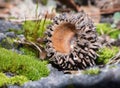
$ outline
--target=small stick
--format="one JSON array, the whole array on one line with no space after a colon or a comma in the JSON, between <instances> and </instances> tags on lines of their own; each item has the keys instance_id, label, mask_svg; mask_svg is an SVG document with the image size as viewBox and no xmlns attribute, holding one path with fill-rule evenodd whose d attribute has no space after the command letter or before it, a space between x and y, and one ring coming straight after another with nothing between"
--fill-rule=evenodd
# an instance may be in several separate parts
<instances>
[{"instance_id":1,"label":"small stick","mask_svg":"<svg viewBox=\"0 0 120 88\"><path fill-rule=\"evenodd\" d=\"M120 63L120 50L115 56L111 58L109 62L106 64L116 64Z\"/></svg>"}]
</instances>

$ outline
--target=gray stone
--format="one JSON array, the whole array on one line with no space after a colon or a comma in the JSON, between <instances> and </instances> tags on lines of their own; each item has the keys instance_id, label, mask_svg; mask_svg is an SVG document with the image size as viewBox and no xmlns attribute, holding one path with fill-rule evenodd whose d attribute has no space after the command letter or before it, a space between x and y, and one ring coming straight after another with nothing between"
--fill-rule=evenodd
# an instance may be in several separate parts
<instances>
[{"instance_id":1,"label":"gray stone","mask_svg":"<svg viewBox=\"0 0 120 88\"><path fill-rule=\"evenodd\" d=\"M106 67L102 69L101 68L101 73L97 75L93 75L77 74L63 74L60 72L59 74L59 70L57 73L56 71L58 70L56 70L52 68L53 69L51 70L56 72L52 72L48 77L44 78L41 79L41 80L25 83L22 88L70 88L68 87L77 88L120 88L120 69L118 64L117 67L114 68Z\"/></svg>"},{"instance_id":2,"label":"gray stone","mask_svg":"<svg viewBox=\"0 0 120 88\"><path fill-rule=\"evenodd\" d=\"M17 38L21 40L22 41L26 40L25 39L25 36L22 34L18 35L17 34Z\"/></svg>"},{"instance_id":3,"label":"gray stone","mask_svg":"<svg viewBox=\"0 0 120 88\"><path fill-rule=\"evenodd\" d=\"M8 37L13 38L17 37L15 36L17 35L13 32L7 32L4 34Z\"/></svg>"},{"instance_id":4,"label":"gray stone","mask_svg":"<svg viewBox=\"0 0 120 88\"><path fill-rule=\"evenodd\" d=\"M8 86L3 88L22 88L20 86L14 85L15 86L11 85L6 85Z\"/></svg>"},{"instance_id":5,"label":"gray stone","mask_svg":"<svg viewBox=\"0 0 120 88\"><path fill-rule=\"evenodd\" d=\"M79 73L80 74L64 74L60 71L59 71L56 69L52 67L50 66L52 65L48 65L48 68L50 68L51 72L49 76L45 78L41 78L40 80L36 81L31 81L26 83L22 86L21 87L19 86L8 86L8 88L120 88L120 64L113 66L106 66L106 67L101 69L101 73L97 75L87 75Z\"/></svg>"},{"instance_id":6,"label":"gray stone","mask_svg":"<svg viewBox=\"0 0 120 88\"><path fill-rule=\"evenodd\" d=\"M6 38L6 34L5 36L4 33L0 33L0 42L4 39Z\"/></svg>"},{"instance_id":7,"label":"gray stone","mask_svg":"<svg viewBox=\"0 0 120 88\"><path fill-rule=\"evenodd\" d=\"M0 32L3 32L4 33L10 30L10 29L15 30L20 30L21 28L21 26L17 24L12 23L12 22L1 20L0 21Z\"/></svg>"}]
</instances>

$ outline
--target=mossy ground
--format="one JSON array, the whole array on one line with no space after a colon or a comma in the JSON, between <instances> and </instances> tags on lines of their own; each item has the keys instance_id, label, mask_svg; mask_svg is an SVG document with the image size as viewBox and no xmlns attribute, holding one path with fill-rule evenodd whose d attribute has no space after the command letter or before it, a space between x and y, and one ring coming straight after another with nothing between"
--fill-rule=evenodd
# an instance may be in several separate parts
<instances>
[{"instance_id":1,"label":"mossy ground","mask_svg":"<svg viewBox=\"0 0 120 88\"><path fill-rule=\"evenodd\" d=\"M110 24L104 23L100 23L96 25L97 33L100 35L102 35L102 33L107 35L111 37L109 38L118 39L120 35L120 30L113 28L112 28Z\"/></svg>"},{"instance_id":2,"label":"mossy ground","mask_svg":"<svg viewBox=\"0 0 120 88\"><path fill-rule=\"evenodd\" d=\"M120 49L117 47L113 46L111 47L104 47L98 50L100 51L96 52L100 55L99 56L96 60L96 64L99 65L105 65L109 62L111 58L115 56L119 51ZM100 73L100 68L90 68L88 69L87 69L81 72L84 74L91 75L96 75Z\"/></svg>"},{"instance_id":3,"label":"mossy ground","mask_svg":"<svg viewBox=\"0 0 120 88\"><path fill-rule=\"evenodd\" d=\"M105 46L105 47L100 48L98 52L96 52L100 55L99 56L96 61L98 65L99 64L104 64L104 65L109 62L110 59L117 54L118 51L120 50L119 47L115 47L113 46L109 47ZM116 29L117 28L112 28L110 24L104 23L100 23L96 25L97 32L99 36L104 35L106 35L113 39L119 39L120 35L120 30Z\"/></svg>"},{"instance_id":4,"label":"mossy ground","mask_svg":"<svg viewBox=\"0 0 120 88\"><path fill-rule=\"evenodd\" d=\"M29 80L37 80L41 78L42 77L48 76L49 72L49 70L47 68L47 62L45 61L41 61L36 58L33 56L21 55L16 53L9 50L3 49L5 48L0 48L0 72L5 72L3 73L10 72L16 75L20 75L24 76ZM7 79L6 77L5 79ZM14 77L13 79L15 79Z\"/></svg>"},{"instance_id":5,"label":"mossy ground","mask_svg":"<svg viewBox=\"0 0 120 88\"><path fill-rule=\"evenodd\" d=\"M39 21L25 21L23 24L24 33L25 37L28 41L36 41L37 38L43 38L44 37L44 33L46 29L47 25L51 23L51 21L46 19L42 19Z\"/></svg>"},{"instance_id":6,"label":"mossy ground","mask_svg":"<svg viewBox=\"0 0 120 88\"><path fill-rule=\"evenodd\" d=\"M81 72L84 74L91 75L96 75L100 73L100 69L98 68L89 68L91 69L87 69Z\"/></svg>"},{"instance_id":7,"label":"mossy ground","mask_svg":"<svg viewBox=\"0 0 120 88\"><path fill-rule=\"evenodd\" d=\"M112 46L114 47L104 47L98 50L100 51L98 51L99 57L97 59L97 64L107 64L113 56L115 56L119 50L119 48L117 47Z\"/></svg>"},{"instance_id":8,"label":"mossy ground","mask_svg":"<svg viewBox=\"0 0 120 88\"><path fill-rule=\"evenodd\" d=\"M14 46L14 42L13 42L15 39L6 38L6 39L2 41L1 46L5 48L0 48L0 79L0 86L4 85L5 84L17 84L17 83L21 85L22 84L26 81L31 80L37 80L41 78L42 77L48 76L49 72L49 70L47 68L47 61L41 61L36 57L38 52L31 48L27 46L27 47L25 46L21 47L20 50L21 51L23 55L18 54L9 50L3 49L6 48L8 49L17 48L15 47ZM48 20L46 19L42 19L38 21L25 21L23 24L23 29L22 29L19 31L15 31L12 29L8 30L10 31L14 31L17 34L24 34L27 41L32 42L30 41L36 42L37 38L43 38L44 34L47 24L52 23ZM15 77L8 78L4 73L10 73L15 74Z\"/></svg>"},{"instance_id":9,"label":"mossy ground","mask_svg":"<svg viewBox=\"0 0 120 88\"><path fill-rule=\"evenodd\" d=\"M8 77L3 73L1 71L0 76L0 87L6 85L14 85L14 84L22 86L20 85L22 85L26 82L29 81L27 77L23 76L19 76L17 75L13 77Z\"/></svg>"},{"instance_id":10,"label":"mossy ground","mask_svg":"<svg viewBox=\"0 0 120 88\"><path fill-rule=\"evenodd\" d=\"M24 47L20 47L20 49L19 49L23 55L34 56L32 57L37 57L38 55L37 51L32 47L28 46L22 46Z\"/></svg>"}]
</instances>

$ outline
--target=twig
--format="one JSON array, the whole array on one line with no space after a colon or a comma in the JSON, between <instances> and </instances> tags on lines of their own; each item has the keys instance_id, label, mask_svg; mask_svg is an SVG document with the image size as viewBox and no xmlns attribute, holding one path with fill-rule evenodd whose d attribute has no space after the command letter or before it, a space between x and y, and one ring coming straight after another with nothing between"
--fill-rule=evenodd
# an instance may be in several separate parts
<instances>
[{"instance_id":1,"label":"twig","mask_svg":"<svg viewBox=\"0 0 120 88\"><path fill-rule=\"evenodd\" d=\"M30 42L31 44L37 48L39 52L43 52L42 51L38 45L33 42Z\"/></svg>"},{"instance_id":2,"label":"twig","mask_svg":"<svg viewBox=\"0 0 120 88\"><path fill-rule=\"evenodd\" d=\"M34 42L22 41L18 40L20 41L13 41L16 43L26 45L37 47L35 48L40 52L42 52L41 48L40 50L41 46L34 43Z\"/></svg>"},{"instance_id":3,"label":"twig","mask_svg":"<svg viewBox=\"0 0 120 88\"><path fill-rule=\"evenodd\" d=\"M15 22L20 23L27 21L40 21L42 19L40 18L27 18L23 19L8 19L8 21L9 21L17 23Z\"/></svg>"},{"instance_id":4,"label":"twig","mask_svg":"<svg viewBox=\"0 0 120 88\"><path fill-rule=\"evenodd\" d=\"M120 8L115 8L113 9L104 9L99 12L102 14L108 14L113 13L119 11L120 11Z\"/></svg>"},{"instance_id":5,"label":"twig","mask_svg":"<svg viewBox=\"0 0 120 88\"><path fill-rule=\"evenodd\" d=\"M36 48L39 52L38 51L39 55L38 57L42 60L46 58L46 52L44 48L38 43L31 42L27 41L23 41L19 40L20 41L15 41L15 43L26 45L32 46Z\"/></svg>"},{"instance_id":6,"label":"twig","mask_svg":"<svg viewBox=\"0 0 120 88\"><path fill-rule=\"evenodd\" d=\"M106 64L116 64L120 63L120 50L115 56L111 58L109 62Z\"/></svg>"},{"instance_id":7,"label":"twig","mask_svg":"<svg viewBox=\"0 0 120 88\"><path fill-rule=\"evenodd\" d=\"M73 70L64 70L66 71L62 71L66 74L77 74L81 72L79 71L75 70L77 71Z\"/></svg>"},{"instance_id":8,"label":"twig","mask_svg":"<svg viewBox=\"0 0 120 88\"><path fill-rule=\"evenodd\" d=\"M113 32L120 30L118 29L114 29L110 31L106 34L108 35Z\"/></svg>"}]
</instances>

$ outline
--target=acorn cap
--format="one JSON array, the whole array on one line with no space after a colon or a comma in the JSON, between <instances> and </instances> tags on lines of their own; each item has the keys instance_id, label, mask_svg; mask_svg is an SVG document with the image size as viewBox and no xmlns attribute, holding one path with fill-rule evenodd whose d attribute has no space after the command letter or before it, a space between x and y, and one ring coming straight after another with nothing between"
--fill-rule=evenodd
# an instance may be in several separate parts
<instances>
[{"instance_id":1,"label":"acorn cap","mask_svg":"<svg viewBox=\"0 0 120 88\"><path fill-rule=\"evenodd\" d=\"M81 11L82 12L76 13L78 14L68 13L64 13L59 15L54 18L52 24L48 26L46 32L46 36L45 40L46 42L46 46L45 51L46 49L47 55L48 57L51 62L59 67L63 70L75 70L84 69L87 67L96 65L95 64L95 60L97 56L96 50L97 51L99 47L99 46L97 42L97 38L96 29L91 19L85 13Z\"/></svg>"}]
</instances>

